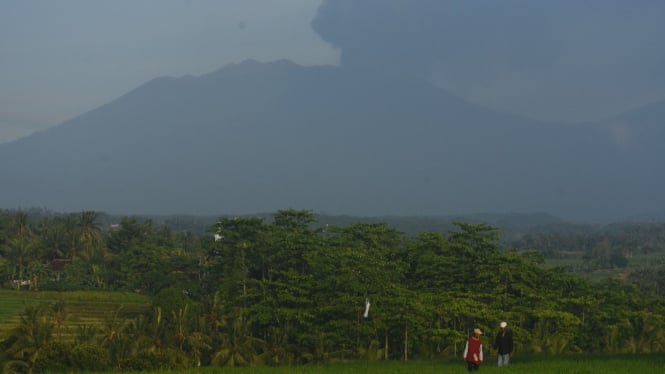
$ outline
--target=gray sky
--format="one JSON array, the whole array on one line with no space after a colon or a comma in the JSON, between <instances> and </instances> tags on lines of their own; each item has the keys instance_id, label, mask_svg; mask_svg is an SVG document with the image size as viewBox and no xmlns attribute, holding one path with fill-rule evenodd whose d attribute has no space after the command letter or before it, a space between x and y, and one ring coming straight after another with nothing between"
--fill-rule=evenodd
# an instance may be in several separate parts
<instances>
[{"instance_id":1,"label":"gray sky","mask_svg":"<svg viewBox=\"0 0 665 374\"><path fill-rule=\"evenodd\" d=\"M417 0L20 0L0 0L0 144L57 124L101 105L158 76L200 75L249 58L266 62L285 58L302 65L336 64L395 69L418 75L457 95L486 106L548 121L575 122L603 119L650 102L665 100L665 48L661 38L665 33L665 0L477 0L471 1Z\"/></svg>"},{"instance_id":2,"label":"gray sky","mask_svg":"<svg viewBox=\"0 0 665 374\"><path fill-rule=\"evenodd\" d=\"M288 59L303 65L337 64L340 52L321 40L310 24L321 1L309 0L92 0L3 0L0 4L0 144L67 120L116 98L149 80L159 76L199 75L213 71L225 65L251 58L261 61Z\"/></svg>"}]
</instances>

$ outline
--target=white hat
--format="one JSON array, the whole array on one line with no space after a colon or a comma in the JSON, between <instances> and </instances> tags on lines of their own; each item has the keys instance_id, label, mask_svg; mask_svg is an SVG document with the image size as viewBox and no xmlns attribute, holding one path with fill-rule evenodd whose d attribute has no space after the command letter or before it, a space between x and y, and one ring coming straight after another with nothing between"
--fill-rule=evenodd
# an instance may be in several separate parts
<instances>
[{"instance_id":1,"label":"white hat","mask_svg":"<svg viewBox=\"0 0 665 374\"><path fill-rule=\"evenodd\" d=\"M475 328L474 330L474 334L478 334L482 335L482 332L479 328Z\"/></svg>"},{"instance_id":2,"label":"white hat","mask_svg":"<svg viewBox=\"0 0 665 374\"><path fill-rule=\"evenodd\" d=\"M503 320L500 324L501 329L502 328L506 328L507 327L507 323L504 321Z\"/></svg>"}]
</instances>

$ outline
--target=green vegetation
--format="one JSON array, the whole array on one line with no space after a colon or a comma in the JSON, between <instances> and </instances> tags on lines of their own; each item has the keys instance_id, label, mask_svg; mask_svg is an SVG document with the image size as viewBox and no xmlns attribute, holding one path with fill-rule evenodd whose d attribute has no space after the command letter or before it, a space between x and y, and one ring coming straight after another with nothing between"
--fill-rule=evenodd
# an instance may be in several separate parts
<instances>
[{"instance_id":1,"label":"green vegetation","mask_svg":"<svg viewBox=\"0 0 665 374\"><path fill-rule=\"evenodd\" d=\"M203 235L156 225L139 217L123 217L117 222L103 222L95 212L34 217L23 212L0 213L0 278L5 289L1 291L0 362L6 372L42 372L178 370L247 366L259 371L261 367L315 370L362 370L363 365L394 370L420 365L417 370L427 372L427 367L464 368L458 360L469 332L476 326L486 331L486 348L500 320L507 320L515 334L517 359L511 373L524 365L560 367L560 372L588 372L585 365L600 365L604 359L588 361L592 354L644 354L650 366L663 364L653 353L665 352L665 308L659 272L593 281L566 273L565 269L544 265L552 244L538 234L511 250L500 245L498 228L484 223L455 222L446 233L426 231L407 236L384 223L353 223L343 227L316 225L316 217L309 211L285 210L274 213L269 220L262 217L219 218ZM661 233L656 227L630 232L636 244ZM588 246L614 249L615 242L626 237L617 229L619 239ZM650 255L659 252L658 240L650 242ZM628 358L624 365L636 365L634 359ZM618 355L614 367L624 366ZM482 370L495 370L488 363Z\"/></svg>"},{"instance_id":2,"label":"green vegetation","mask_svg":"<svg viewBox=\"0 0 665 374\"><path fill-rule=\"evenodd\" d=\"M595 280L630 277L633 282L643 289L649 289L665 297L665 234L665 223L625 223L598 227L578 225L557 225L547 228L542 228L515 238L506 244L509 248L517 250L536 250L544 256L549 266L561 266L569 272Z\"/></svg>"},{"instance_id":3,"label":"green vegetation","mask_svg":"<svg viewBox=\"0 0 665 374\"><path fill-rule=\"evenodd\" d=\"M517 360L508 367L502 368L497 367L493 359L484 363L481 367L479 372L486 373L499 373L550 374L573 373L623 374L630 373L661 374L665 369L665 355L638 355L601 356L597 355L566 355L558 356L544 355L530 356L523 360ZM451 373L466 373L465 364L459 361L429 361L427 362L359 362L291 367L227 368L208 368L190 369L184 372L195 374L219 373L254 374L279 374L283 373L294 374L355 374L359 373L372 374L407 374L411 373L428 374ZM174 371L158 371L158 373L177 373Z\"/></svg>"}]
</instances>

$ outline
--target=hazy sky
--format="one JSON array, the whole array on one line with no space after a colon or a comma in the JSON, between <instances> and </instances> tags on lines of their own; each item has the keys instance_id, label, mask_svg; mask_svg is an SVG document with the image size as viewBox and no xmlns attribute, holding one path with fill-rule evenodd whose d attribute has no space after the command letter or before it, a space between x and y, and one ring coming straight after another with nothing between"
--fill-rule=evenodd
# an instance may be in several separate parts
<instances>
[{"instance_id":1,"label":"hazy sky","mask_svg":"<svg viewBox=\"0 0 665 374\"><path fill-rule=\"evenodd\" d=\"M577 122L602 119L651 102L665 100L665 1L659 0L337 0L1 0L0 5L0 143L58 124L109 101L158 76L200 75L249 58L267 62L285 58L302 65L335 64L399 70L423 77L453 93L483 105L548 121Z\"/></svg>"},{"instance_id":2,"label":"hazy sky","mask_svg":"<svg viewBox=\"0 0 665 374\"><path fill-rule=\"evenodd\" d=\"M327 0L314 24L315 28L325 39L342 50L341 64L400 70L429 79L447 90L481 104L545 120L572 122L600 119L654 101L665 100L665 4L663 0L362 0Z\"/></svg>"},{"instance_id":3,"label":"hazy sky","mask_svg":"<svg viewBox=\"0 0 665 374\"><path fill-rule=\"evenodd\" d=\"M225 65L251 58L261 61L287 59L305 65L338 63L339 52L321 39L312 29L310 24L321 2L313 0L99 0L1 0L0 5L0 142L6 142L40 129L58 124L81 113L95 108L158 76L200 75L220 68Z\"/></svg>"}]
</instances>

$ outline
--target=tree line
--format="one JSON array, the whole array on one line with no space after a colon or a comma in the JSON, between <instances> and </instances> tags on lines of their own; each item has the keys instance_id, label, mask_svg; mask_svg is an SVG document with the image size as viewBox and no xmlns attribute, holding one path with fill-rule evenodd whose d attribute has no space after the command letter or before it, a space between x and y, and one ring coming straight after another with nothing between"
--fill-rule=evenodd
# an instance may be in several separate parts
<instances>
[{"instance_id":1,"label":"tree line","mask_svg":"<svg viewBox=\"0 0 665 374\"><path fill-rule=\"evenodd\" d=\"M511 249L526 250L537 249L547 259L559 260L564 259L571 260L567 270L575 274L587 275L597 271L612 269L620 271L630 278L630 281L642 289L665 297L665 223L626 223L610 225L598 228L582 225L555 226L547 229L527 233L508 242Z\"/></svg>"},{"instance_id":2,"label":"tree line","mask_svg":"<svg viewBox=\"0 0 665 374\"><path fill-rule=\"evenodd\" d=\"M425 232L409 237L383 223L356 223L343 227L315 226L315 215L305 210L279 210L268 219L255 217L219 218L205 235L180 232L133 217L123 217L116 225L102 225L96 212L54 215L32 222L25 212L5 212L0 215L0 274L4 287L28 290L126 290L151 296L151 311L126 319L118 309L101 328L83 328L75 342L58 340L57 327L66 305L37 305L25 309L20 324L0 346L1 360L6 367L16 371L95 369L139 370L169 367L308 364L338 360L384 360L443 359L459 356L468 333L478 326L490 337L500 321L508 320L515 333L516 352L566 353L581 352L661 352L665 347L665 306L659 294L628 281L609 279L596 283L567 273L561 268L546 268L541 252L500 248L498 228L486 224L457 222L447 233Z\"/></svg>"}]
</instances>

